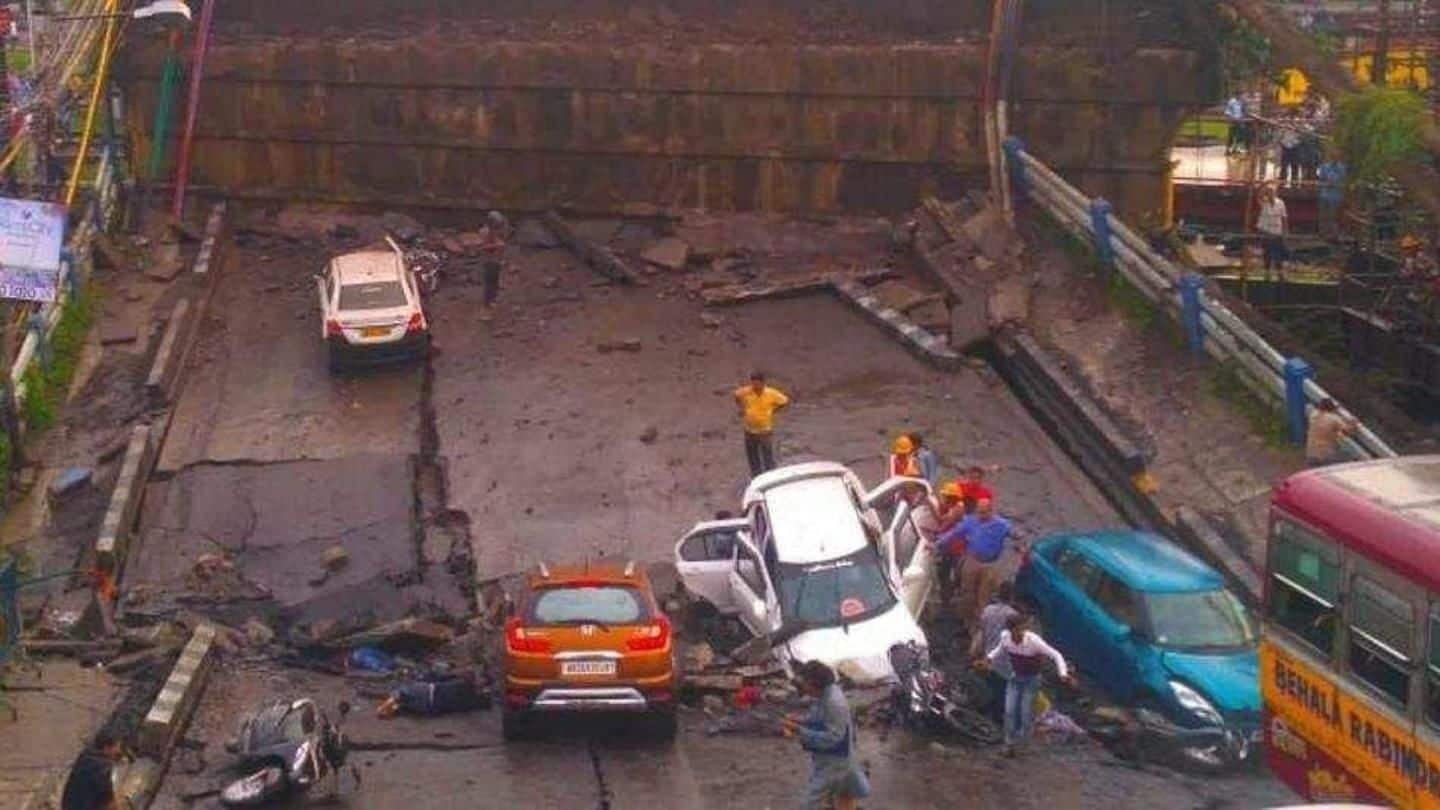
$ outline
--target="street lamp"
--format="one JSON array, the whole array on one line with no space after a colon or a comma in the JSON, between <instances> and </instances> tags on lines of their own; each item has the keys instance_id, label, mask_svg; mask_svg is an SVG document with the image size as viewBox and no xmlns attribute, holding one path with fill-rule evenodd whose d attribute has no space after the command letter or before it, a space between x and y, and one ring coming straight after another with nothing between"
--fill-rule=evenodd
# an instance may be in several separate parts
<instances>
[{"instance_id":1,"label":"street lamp","mask_svg":"<svg viewBox=\"0 0 1440 810\"><path fill-rule=\"evenodd\" d=\"M193 19L191 9L184 0L153 0L143 5L138 6L129 13L113 14L69 15L57 15L49 18L58 21L70 21L121 18L129 18L140 20L171 15L177 15L184 18L187 23Z\"/></svg>"}]
</instances>

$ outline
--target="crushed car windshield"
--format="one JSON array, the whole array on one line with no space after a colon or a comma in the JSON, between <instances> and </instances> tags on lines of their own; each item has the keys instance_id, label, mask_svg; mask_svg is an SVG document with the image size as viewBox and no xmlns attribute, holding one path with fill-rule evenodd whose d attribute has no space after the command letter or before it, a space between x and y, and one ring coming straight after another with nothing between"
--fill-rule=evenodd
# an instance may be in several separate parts
<instances>
[{"instance_id":1,"label":"crushed car windshield","mask_svg":"<svg viewBox=\"0 0 1440 810\"><path fill-rule=\"evenodd\" d=\"M821 563L799 564L780 564L779 569L779 586L782 618L786 625L804 627L834 626L865 619L888 610L897 601L883 573L875 548L868 546L852 555Z\"/></svg>"},{"instance_id":2,"label":"crushed car windshield","mask_svg":"<svg viewBox=\"0 0 1440 810\"><path fill-rule=\"evenodd\" d=\"M1181 648L1233 648L1253 645L1256 641L1256 631L1252 618L1239 599L1228 591L1222 589L1212 591L1173 593L1149 593L1145 598L1155 642L1162 646Z\"/></svg>"},{"instance_id":3,"label":"crushed car windshield","mask_svg":"<svg viewBox=\"0 0 1440 810\"><path fill-rule=\"evenodd\" d=\"M384 309L405 306L407 303L404 291L400 284L394 281L345 285L340 288L339 310Z\"/></svg>"},{"instance_id":4,"label":"crushed car windshield","mask_svg":"<svg viewBox=\"0 0 1440 810\"><path fill-rule=\"evenodd\" d=\"M538 592L532 603L530 621L539 624L561 624L588 623L608 625L624 625L640 623L646 617L643 603L634 589L622 586L548 587Z\"/></svg>"}]
</instances>

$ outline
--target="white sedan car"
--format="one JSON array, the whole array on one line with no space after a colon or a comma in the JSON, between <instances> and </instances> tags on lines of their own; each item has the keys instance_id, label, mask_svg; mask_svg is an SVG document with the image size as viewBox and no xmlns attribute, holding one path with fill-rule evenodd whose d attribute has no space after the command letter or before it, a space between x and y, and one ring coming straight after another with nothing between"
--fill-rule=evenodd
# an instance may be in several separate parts
<instances>
[{"instance_id":1,"label":"white sedan car","mask_svg":"<svg viewBox=\"0 0 1440 810\"><path fill-rule=\"evenodd\" d=\"M389 250L369 250L341 255L331 260L324 272L316 276L322 323L322 335L327 345L331 370L339 370L352 363L375 362L423 355L430 346L429 325L423 310L414 275L406 263L404 254L392 240L387 239Z\"/></svg>"},{"instance_id":2,"label":"white sedan car","mask_svg":"<svg viewBox=\"0 0 1440 810\"><path fill-rule=\"evenodd\" d=\"M931 585L929 549L914 526L909 503L896 497L902 489L930 495L926 482L897 477L866 493L856 475L839 464L816 462L780 468L753 479L743 498L744 518L697 524L676 546L676 567L687 589L726 615L736 615L755 635L769 637L781 659L792 663L819 659L858 684L892 679L888 653L892 644L927 641L916 619ZM877 509L893 512L888 528L883 528Z\"/></svg>"}]
</instances>

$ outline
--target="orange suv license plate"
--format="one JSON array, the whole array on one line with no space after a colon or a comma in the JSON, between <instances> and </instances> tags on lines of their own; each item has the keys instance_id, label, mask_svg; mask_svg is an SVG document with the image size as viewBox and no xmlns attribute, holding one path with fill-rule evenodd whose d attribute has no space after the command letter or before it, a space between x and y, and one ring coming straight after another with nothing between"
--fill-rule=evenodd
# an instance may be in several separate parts
<instances>
[{"instance_id":1,"label":"orange suv license plate","mask_svg":"<svg viewBox=\"0 0 1440 810\"><path fill-rule=\"evenodd\" d=\"M612 661L576 661L574 662L562 662L561 669L561 674L565 676L614 676L617 671L616 663Z\"/></svg>"}]
</instances>

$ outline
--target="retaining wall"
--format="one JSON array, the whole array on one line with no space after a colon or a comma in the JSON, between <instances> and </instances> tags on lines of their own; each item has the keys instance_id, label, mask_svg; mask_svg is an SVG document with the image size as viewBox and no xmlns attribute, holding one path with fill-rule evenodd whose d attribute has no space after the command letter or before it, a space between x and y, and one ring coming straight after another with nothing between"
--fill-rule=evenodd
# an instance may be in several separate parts
<instances>
[{"instance_id":1,"label":"retaining wall","mask_svg":"<svg viewBox=\"0 0 1440 810\"><path fill-rule=\"evenodd\" d=\"M680 207L804 212L895 211L910 208L949 179L982 180L987 165L979 115L986 49L978 43L790 46L715 44L687 46L501 40L430 33L406 38L287 37L216 43L207 64L192 180L236 195L362 203L530 209L566 206L589 213L643 213ZM1110 197L1121 211L1145 211L1159 206L1170 134L1204 94L1194 51L1144 47L1125 56L1125 71L1112 70L1096 49L1025 46L1017 70L1012 129L1087 190ZM124 69L135 155L146 155L158 93L161 52L154 47L131 52Z\"/></svg>"}]
</instances>

